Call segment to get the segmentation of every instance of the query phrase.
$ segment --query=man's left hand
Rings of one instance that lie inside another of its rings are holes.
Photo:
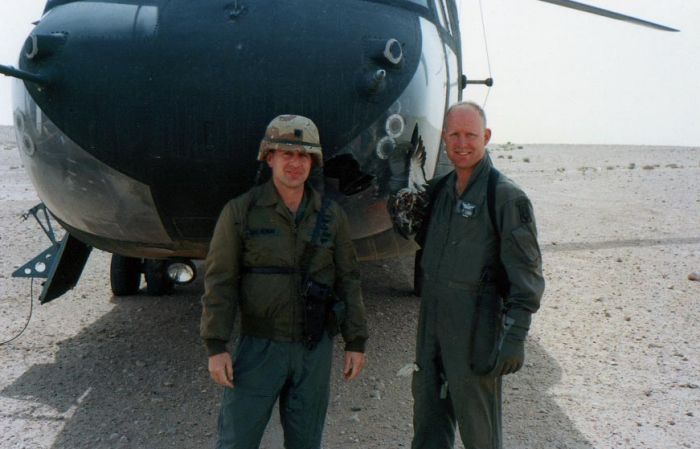
[[[365,364],[365,354],[360,352],[345,351],[345,356],[343,372],[345,380],[353,380],[359,375],[363,368]]]
[[[500,371],[496,372],[501,376],[514,373],[520,370],[524,363],[524,341],[521,341],[507,338],[504,340],[499,359]]]

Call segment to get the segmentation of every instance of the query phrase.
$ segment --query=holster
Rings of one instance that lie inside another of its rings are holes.
[[[486,375],[495,369],[505,333],[505,312],[501,288],[498,288],[498,276],[496,270],[488,267],[483,270],[477,295],[475,312],[473,317],[470,354],[470,368],[476,375]]]
[[[318,342],[322,339],[323,333],[327,331],[332,337],[336,334],[344,315],[344,304],[336,299],[332,287],[309,279],[306,283],[302,292],[304,303],[304,339],[309,349],[313,349]]]

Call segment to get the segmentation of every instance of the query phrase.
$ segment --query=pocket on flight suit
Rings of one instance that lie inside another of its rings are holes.
[[[484,250],[484,245],[490,244],[487,229],[484,225],[483,216],[486,212],[482,205],[471,205],[475,207],[469,216],[463,216],[454,211],[442,259],[450,264],[449,278],[456,284],[466,284],[478,285],[481,266],[480,258]]]
[[[487,288],[477,296],[475,313],[473,318],[470,357],[470,369],[474,374],[482,376],[493,372],[498,362],[499,349],[504,330],[504,309],[502,297],[492,288]]]
[[[533,230],[528,224],[523,224],[512,230],[511,235],[516,247],[523,258],[523,260],[529,264],[535,264],[540,257],[540,251],[538,243]]]

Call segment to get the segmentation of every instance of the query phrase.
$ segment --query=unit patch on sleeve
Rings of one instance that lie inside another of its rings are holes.
[[[530,203],[528,199],[524,198],[517,201],[516,204],[519,212],[520,222],[526,224],[532,222],[532,217]]]

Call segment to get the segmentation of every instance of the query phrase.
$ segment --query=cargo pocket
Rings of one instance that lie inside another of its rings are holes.
[[[503,302],[499,295],[482,292],[477,298],[476,310],[473,318],[470,357],[470,369],[474,374],[482,376],[492,372],[496,367],[498,363],[500,343],[504,330],[504,313]]]

